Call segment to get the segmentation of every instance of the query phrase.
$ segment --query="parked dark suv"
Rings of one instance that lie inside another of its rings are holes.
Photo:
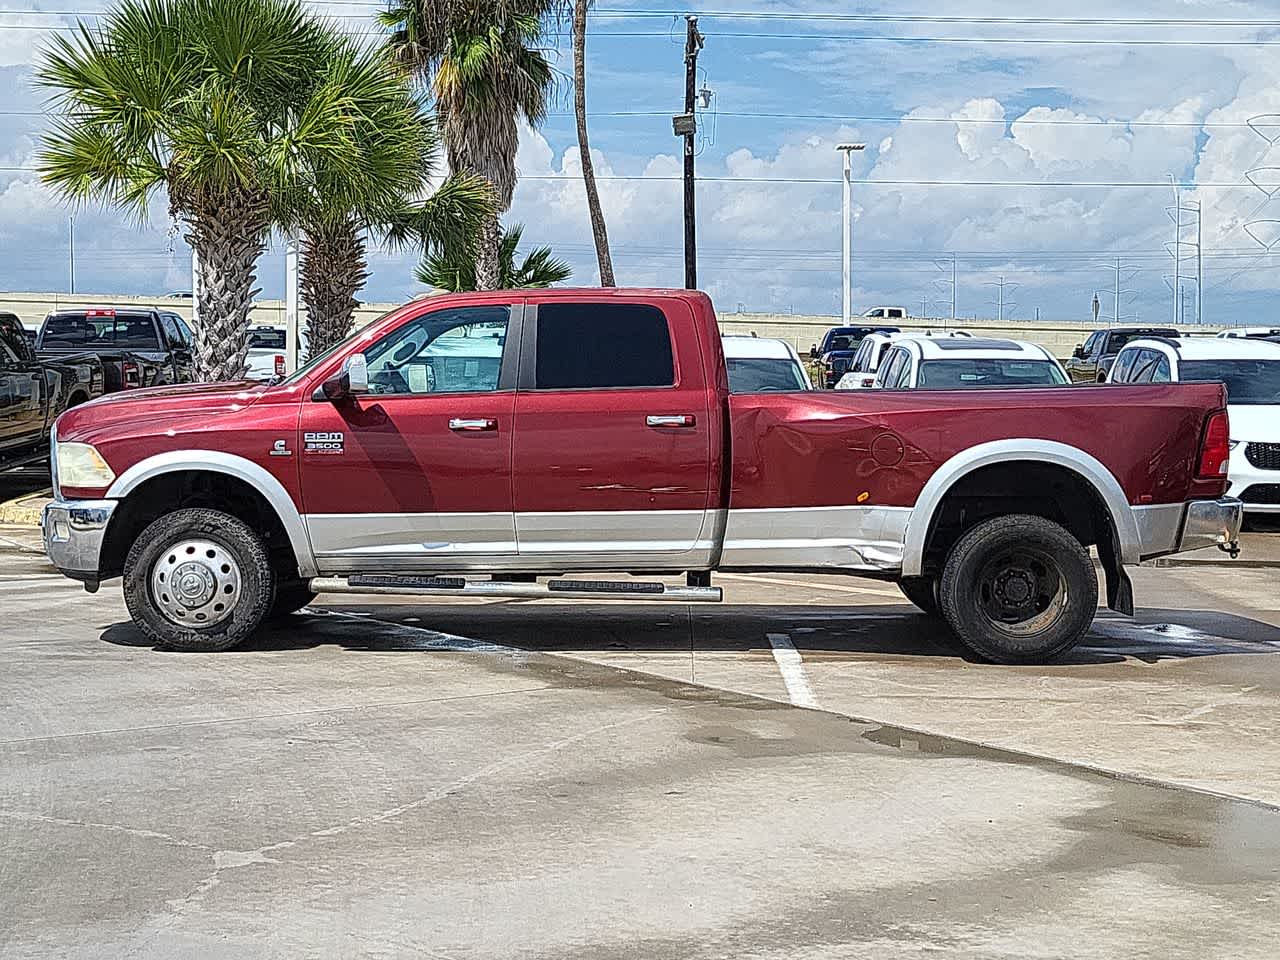
[[[899,333],[901,328],[890,326],[842,326],[828,330],[820,344],[813,347],[810,353],[811,359],[821,361],[820,386],[831,390],[849,369],[859,346],[864,338],[873,333]]]

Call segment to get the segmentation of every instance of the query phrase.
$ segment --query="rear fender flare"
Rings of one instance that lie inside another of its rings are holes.
[[[244,481],[260,493],[276,512],[289,538],[302,577],[314,577],[318,575],[315,559],[305,524],[294,502],[279,480],[261,466],[245,458],[220,451],[202,450],[182,450],[162,453],[143,460],[126,470],[111,486],[105,494],[106,499],[123,499],[144,482],[162,475],[179,472],[209,472],[226,474]]]
[[[966,475],[984,467],[1016,460],[1041,462],[1070,469],[1090,483],[1106,507],[1119,542],[1121,564],[1135,564],[1140,561],[1141,549],[1137,520],[1120,483],[1106,466],[1087,452],[1063,443],[1036,439],[1009,439],[981,444],[956,454],[935,472],[923,489],[914,507],[907,529],[904,547],[903,576],[921,576],[926,543],[935,516],[949,490]]]

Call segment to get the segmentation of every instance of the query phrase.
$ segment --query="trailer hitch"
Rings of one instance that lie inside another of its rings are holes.
[[[1226,543],[1217,544],[1220,550],[1228,554],[1233,560],[1238,558],[1241,552],[1240,544],[1238,540],[1233,540]]]

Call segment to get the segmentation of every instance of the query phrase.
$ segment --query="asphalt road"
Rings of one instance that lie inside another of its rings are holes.
[[[945,635],[883,584],[809,577],[726,578],[725,606],[686,608],[504,601],[430,604],[323,602],[243,649],[212,657],[155,652],[128,623],[115,584],[93,597],[49,572],[22,530],[0,531],[0,957],[567,957],[898,958],[938,952],[970,958],[1273,958],[1280,927],[1280,765],[1276,697],[1280,682],[1280,570],[1212,567],[1138,570],[1139,618],[1106,617],[1066,664],[1002,669],[969,663],[945,647]]]

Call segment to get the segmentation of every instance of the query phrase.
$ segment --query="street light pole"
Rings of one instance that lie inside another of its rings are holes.
[[[75,295],[75,250],[74,227],[74,216],[69,216],[69,293]]]
[[[843,154],[842,168],[843,172],[842,187],[842,233],[843,273],[842,322],[846,326],[850,324],[852,312],[851,293],[852,283],[851,260],[852,235],[851,186],[851,153],[864,151],[866,146],[863,142],[837,145],[837,150]]]
[[[695,153],[696,119],[684,135],[683,177],[685,250],[685,287],[691,289],[697,288],[696,239]],[[686,74],[685,81],[685,116],[695,118],[697,65],[698,54],[703,45],[703,38],[698,29],[698,18],[688,15],[685,51]]]

